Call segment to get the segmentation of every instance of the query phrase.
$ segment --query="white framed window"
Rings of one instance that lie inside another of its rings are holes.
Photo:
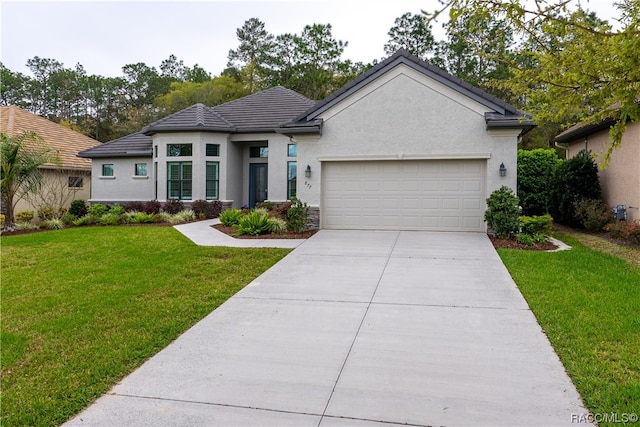
[[[136,176],[147,176],[147,163],[135,163],[134,174]]]
[[[205,192],[206,200],[218,200],[219,196],[219,162],[206,162],[206,187]]]
[[[114,175],[114,165],[112,164],[102,164],[102,176],[105,177],[113,177]]]

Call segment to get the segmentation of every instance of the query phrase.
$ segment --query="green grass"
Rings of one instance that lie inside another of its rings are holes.
[[[61,424],[107,391],[118,381],[168,344],[289,252],[284,249],[199,248],[171,227],[93,227],[2,237],[1,300],[2,304],[1,346],[2,426]]]
[[[558,235],[559,239],[572,246],[573,250],[553,253],[504,249],[497,250],[499,254],[539,321],[590,411],[595,414],[616,413],[620,416],[631,413],[640,415],[640,267],[631,265],[621,258],[586,247],[570,235]]]

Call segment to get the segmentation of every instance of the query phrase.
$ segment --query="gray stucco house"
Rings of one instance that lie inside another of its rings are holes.
[[[294,196],[309,204],[318,216],[321,229],[388,229],[485,231],[483,216],[487,195],[504,185],[516,189],[517,144],[521,134],[534,126],[531,118],[505,102],[403,51],[399,51],[322,101],[316,102],[283,87],[276,87],[215,107],[197,104],[151,124],[139,132],[82,152],[78,155],[93,159],[92,201],[109,203],[157,199],[220,200],[231,206],[253,205],[263,200],[284,201]]]

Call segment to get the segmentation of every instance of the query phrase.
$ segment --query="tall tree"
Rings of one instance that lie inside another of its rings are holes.
[[[506,54],[501,59],[512,67],[513,77],[504,84],[505,88],[515,93],[521,93],[527,108],[539,122],[561,123],[566,126],[579,122],[595,124],[612,117],[615,121],[610,131],[610,146],[607,161],[612,150],[619,146],[628,120],[640,121],[640,107],[638,100],[640,81],[640,0],[621,0],[613,4],[618,13],[619,28],[615,29],[604,21],[593,19],[594,15],[583,9],[580,0],[534,0],[527,2],[516,0],[446,0],[443,8],[428,15],[432,20],[448,9],[451,22],[458,22],[470,17],[497,16],[504,20],[516,33],[528,41],[520,49],[519,55],[524,57],[535,66],[522,67]]]
[[[268,58],[272,55],[274,46],[274,36],[267,32],[265,28],[265,24],[257,18],[249,18],[241,28],[237,29],[236,33],[239,43],[238,49],[233,50],[229,50],[227,68],[235,68],[245,70],[244,79],[247,85],[247,89],[251,92],[261,89],[260,84],[263,68]]]
[[[15,228],[15,220],[14,211],[17,203],[28,194],[33,192],[43,183],[43,176],[39,169],[44,163],[58,162],[56,153],[46,146],[34,132],[24,132],[16,136],[9,136],[0,132],[0,187],[2,204],[6,213],[5,224],[5,229],[12,232]]]
[[[388,32],[389,40],[384,46],[384,50],[387,55],[391,55],[401,48],[420,58],[426,60],[428,56],[434,52],[436,43],[430,26],[425,19],[424,15],[414,14],[407,12],[395,20],[394,25]]]
[[[63,69],[63,64],[56,60],[48,58],[35,57],[27,60],[27,66],[35,77],[28,81],[28,93],[30,97],[31,110],[37,114],[47,117],[53,108],[53,104],[51,79],[53,74]]]
[[[25,109],[29,108],[27,100],[28,96],[26,90],[29,78],[21,73],[13,72],[7,68],[0,62],[0,103],[3,105],[15,105]]]
[[[189,82],[176,82],[172,83],[170,92],[157,98],[155,103],[162,111],[163,116],[173,113],[197,103],[201,103],[210,106],[218,105],[239,98],[248,94],[243,85],[232,78],[227,76],[220,76],[203,83]]]

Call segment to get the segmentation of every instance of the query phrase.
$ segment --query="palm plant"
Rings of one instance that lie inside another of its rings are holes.
[[[42,185],[43,176],[39,168],[47,163],[59,163],[59,159],[56,153],[45,145],[40,137],[32,132],[24,132],[13,137],[0,132],[0,183],[1,199],[3,207],[6,212],[5,229],[12,232],[15,228],[15,221],[14,210],[18,202],[28,194],[38,189]]]

